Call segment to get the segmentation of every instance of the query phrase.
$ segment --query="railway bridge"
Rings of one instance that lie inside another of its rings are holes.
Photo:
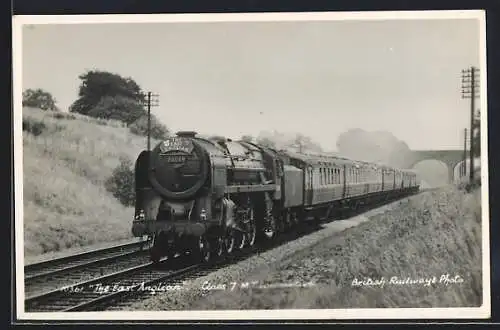
[[[449,183],[453,182],[454,168],[455,170],[456,165],[463,161],[464,151],[456,149],[452,150],[412,150],[408,157],[405,158],[403,167],[410,169],[414,167],[418,163],[425,160],[437,160],[443,162],[447,166],[448,170],[448,181]]]

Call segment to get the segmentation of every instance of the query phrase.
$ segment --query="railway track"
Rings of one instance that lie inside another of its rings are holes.
[[[295,233],[291,233],[271,244],[263,247],[248,249],[237,254],[224,262],[211,265],[189,264],[189,258],[176,258],[175,262],[164,258],[159,265],[153,265],[149,260],[147,252],[139,250],[143,241],[79,254],[32,265],[25,266],[26,282],[26,290],[25,308],[26,312],[55,312],[78,311],[94,311],[112,309],[121,309],[122,306],[157,292],[164,292],[170,290],[183,290],[182,281],[191,278],[198,277],[230,264],[244,259],[259,250],[263,251],[281,245],[302,235],[306,235],[315,230],[310,228]],[[347,210],[343,218],[362,213],[379,205],[368,205],[357,210]],[[421,189],[420,194],[437,188]],[[72,277],[73,282],[67,280]]]
[[[189,272],[197,269],[200,265],[193,265],[176,269],[164,269],[158,265],[154,266],[150,261],[149,263],[129,268],[110,274],[85,281],[73,284],[69,286],[34,296],[25,300],[25,310],[28,312],[61,312],[72,311],[93,310],[109,304],[113,301],[125,295],[147,290],[151,291],[154,284],[160,281],[171,281],[180,276]],[[163,259],[163,265],[167,260]]]
[[[28,297],[43,292],[50,291],[63,286],[101,275],[107,274],[117,270],[129,268],[138,265],[148,263],[148,258],[147,251],[143,250],[144,242],[133,242],[103,249],[95,250],[46,261],[25,266],[25,295]]]
[[[103,276],[71,285],[25,299],[25,312],[66,312],[89,311],[122,310],[126,306],[136,301],[158,293],[168,293],[168,291],[186,290],[190,288],[184,285],[185,281],[201,277],[219,269],[243,260],[252,255],[259,250],[268,250],[289,240],[285,240],[263,248],[248,248],[220,261],[209,264],[192,263],[190,259],[176,257],[173,261],[163,257],[160,263],[155,265],[151,262]]]
[[[300,230],[283,235],[272,243],[257,247],[247,248],[232,255],[223,260],[208,265],[195,263],[188,257],[176,258],[172,261],[164,257],[157,266],[150,262],[106,275],[73,284],[29,297],[25,299],[25,312],[64,312],[87,311],[99,311],[112,309],[119,310],[124,306],[155,293],[161,293],[171,290],[179,290],[188,289],[181,284],[184,280],[196,278],[245,259],[257,252],[262,252],[276,247],[299,237],[311,233],[319,228],[307,226]]]

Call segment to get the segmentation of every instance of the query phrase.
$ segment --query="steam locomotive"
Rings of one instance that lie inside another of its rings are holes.
[[[302,222],[317,222],[329,217],[336,208],[401,195],[413,193],[419,189],[415,172],[323,154],[309,154],[277,150],[250,142],[225,139],[207,139],[197,136],[196,132],[184,131],[157,144],[155,148],[141,152],[136,161],[135,167],[136,201],[132,232],[135,237],[152,237],[153,243],[150,252],[151,260],[156,263],[162,258],[185,253],[193,255],[201,262],[209,262],[214,258],[220,258],[239,250],[254,246],[262,240],[272,240],[282,233],[293,229]]]

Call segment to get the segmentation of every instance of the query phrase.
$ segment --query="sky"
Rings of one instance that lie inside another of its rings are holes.
[[[134,79],[144,90],[159,94],[160,106],[151,110],[171,131],[192,130],[205,134],[221,135],[234,139],[246,134],[258,136],[261,131],[277,131],[287,133],[300,133],[310,137],[328,151],[335,151],[337,136],[353,127],[370,131],[387,130],[414,150],[462,149],[463,129],[469,125],[470,101],[461,99],[461,70],[472,65],[479,66],[479,19],[451,19],[429,20],[415,20],[351,21],[152,23],[104,24],[32,25],[23,27],[23,88],[42,88],[53,94],[61,108],[65,109],[78,98],[79,75],[90,69],[104,70]]]

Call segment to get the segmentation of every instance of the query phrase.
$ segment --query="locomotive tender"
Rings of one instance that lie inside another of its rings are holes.
[[[419,188],[415,172],[323,154],[312,155],[285,151],[278,151],[254,143],[224,139],[206,139],[196,136],[196,132],[178,132],[177,136],[168,138],[160,143],[151,151],[145,150],[137,157],[135,169],[136,199],[132,231],[135,237],[152,237],[151,260],[157,263],[163,256],[172,257],[177,253],[189,253],[195,255],[203,262],[258,244],[259,240],[271,239],[305,221],[316,222],[326,218],[338,207],[368,202],[416,192]]]

